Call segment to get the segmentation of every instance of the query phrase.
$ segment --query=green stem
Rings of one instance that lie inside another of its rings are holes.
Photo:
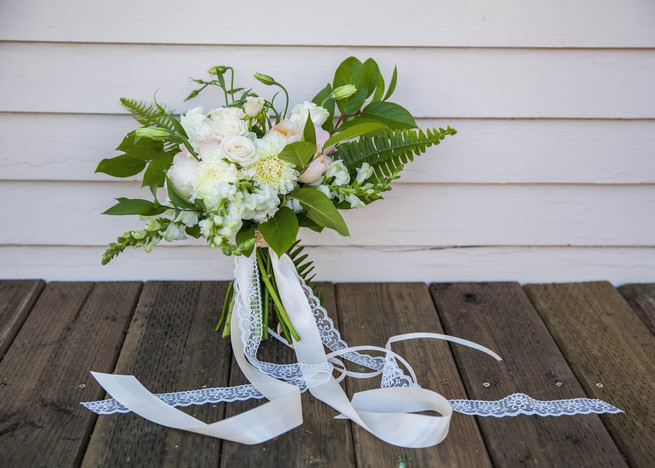
[[[296,341],[301,341],[299,336],[293,327],[287,314],[275,290],[266,274],[262,274],[261,276],[266,286],[276,307],[276,309],[279,319],[286,325]],[[256,255],[260,272],[266,272],[265,267],[262,260],[260,251],[257,248]]]
[[[234,281],[232,281],[231,283],[230,281],[228,288],[223,305],[219,322],[215,330],[216,331],[218,332],[225,318],[225,315],[227,310],[233,287]]]
[[[231,319],[235,301],[233,300],[232,300],[228,311],[227,318],[224,329],[223,330],[222,337],[224,338],[230,335],[231,327]]]
[[[234,92],[233,94],[234,86],[234,70],[232,67],[228,67],[228,68],[231,72],[231,89],[230,96],[231,94],[232,103],[234,103]]]

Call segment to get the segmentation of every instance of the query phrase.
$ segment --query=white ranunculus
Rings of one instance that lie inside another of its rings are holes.
[[[246,116],[242,109],[238,107],[221,107],[223,108],[212,109],[209,113],[212,120],[243,120]]]
[[[312,122],[321,127],[329,117],[329,113],[326,109],[306,100],[304,103],[296,105],[292,110],[290,118],[298,127],[304,128],[309,112]]]
[[[373,169],[368,163],[364,162],[360,167],[356,169],[357,171],[356,182],[360,184],[362,183],[373,175],[374,171]]]
[[[216,137],[221,140],[226,137],[233,136],[245,136],[249,134],[248,124],[244,120],[232,119],[227,119],[223,120],[213,121],[213,130]]]
[[[256,117],[261,111],[263,107],[265,101],[262,97],[258,97],[248,96],[246,100],[244,107],[245,114],[251,117]]]
[[[220,150],[225,158],[244,167],[250,166],[258,160],[259,156],[256,150],[254,142],[250,138],[243,136],[230,136],[223,139],[220,146]]]
[[[172,167],[171,165],[167,173],[169,179],[178,193],[186,199],[189,199],[193,191],[197,176],[198,161],[186,151],[184,151],[174,156]]]
[[[191,109],[185,114],[181,115],[180,122],[186,132],[190,142],[193,144],[200,141],[209,140],[213,138],[212,129],[210,121],[204,113],[202,107],[196,107]]]

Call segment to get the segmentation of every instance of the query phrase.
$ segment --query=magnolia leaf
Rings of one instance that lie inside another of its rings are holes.
[[[372,99],[372,102],[377,102],[381,101],[385,88],[385,82],[382,73],[379,73],[378,77],[378,81],[376,87],[375,92]]]
[[[315,143],[302,141],[298,142],[294,142],[286,145],[280,154],[278,154],[278,158],[291,163],[299,170],[306,166],[315,154],[317,148]]]
[[[394,69],[391,81],[387,92],[383,100],[384,101],[385,101],[390,98],[394,91],[397,83],[397,66],[395,66]]]
[[[133,176],[141,172],[146,166],[146,162],[138,159],[133,158],[125,154],[112,158],[103,159],[98,165],[95,171],[96,173],[100,172],[115,177],[121,177],[121,178]]]
[[[290,248],[296,239],[299,227],[295,213],[289,207],[281,207],[274,216],[264,223],[259,223],[258,228],[263,238],[274,251],[280,257]]]
[[[194,209],[197,207],[185,199],[177,190],[171,182],[169,178],[165,176],[166,183],[168,196],[171,202],[177,207],[183,209]]]
[[[132,132],[127,135],[116,149],[123,152],[133,158],[145,161],[152,160],[159,154],[163,152],[163,142],[154,140],[147,138],[139,138],[137,141],[135,132]]]
[[[326,195],[315,188],[297,188],[289,194],[289,197],[298,200],[306,211],[308,217],[318,225],[330,228],[336,231],[343,236],[350,236],[349,232],[344,220],[337,209]]]
[[[389,127],[379,122],[368,122],[353,125],[334,135],[327,140],[324,145],[324,148],[328,148],[335,144],[349,139],[389,130]]]
[[[137,199],[117,198],[118,203],[106,210],[103,214],[112,215],[135,215],[154,216],[163,213],[167,208],[163,206],[156,207],[153,202],[142,199]]]
[[[368,58],[363,64],[366,75],[367,83],[367,98],[372,94],[376,87],[379,82],[380,71],[378,66],[374,59]]]
[[[352,97],[337,101],[337,105],[340,111],[345,114],[355,114],[363,104],[368,95],[367,75],[363,65],[356,57],[349,57],[340,64],[335,73],[333,84],[334,89],[346,84],[352,84],[357,88],[357,92]]]
[[[392,129],[417,128],[417,125],[412,115],[404,108],[397,104],[389,102],[372,102],[364,108],[361,115],[362,119],[378,121]]]
[[[316,132],[313,121],[311,119],[311,113],[308,111],[307,120],[304,127],[303,134],[303,138],[302,136],[303,141],[312,143],[316,145]]]

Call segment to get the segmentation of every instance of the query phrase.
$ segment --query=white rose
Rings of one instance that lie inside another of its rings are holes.
[[[189,199],[193,191],[197,176],[198,161],[186,151],[176,154],[172,165],[169,169],[167,174],[170,181],[178,193],[186,199]]]
[[[252,164],[258,160],[259,156],[256,151],[254,142],[250,138],[243,136],[230,136],[223,139],[220,146],[220,150],[225,158],[244,167],[246,167]]]
[[[213,121],[213,129],[215,136],[222,140],[224,138],[230,136],[245,136],[249,134],[248,124],[244,120],[230,119]]]
[[[245,114],[251,117],[256,117],[261,111],[263,107],[265,100],[261,97],[253,97],[251,96],[246,98],[246,102],[244,108]]]
[[[214,109],[210,111],[210,116],[212,120],[240,120],[245,118],[246,116],[242,109],[237,107],[225,107],[221,108]]]
[[[185,114],[180,116],[180,122],[186,133],[192,144],[199,141],[204,141],[212,138],[212,129],[210,123],[210,121],[203,112],[203,107],[197,107],[192,109],[191,109]]]
[[[318,126],[322,126],[329,117],[329,113],[326,109],[306,100],[304,103],[296,105],[292,110],[290,118],[298,127],[304,128],[309,113],[311,117],[311,121]]]

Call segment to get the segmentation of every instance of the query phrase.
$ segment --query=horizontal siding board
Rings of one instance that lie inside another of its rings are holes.
[[[188,76],[202,77],[207,69],[218,61],[237,67],[239,84],[255,87],[268,97],[273,93],[251,77],[252,73],[260,71],[274,76],[290,90],[292,104],[313,97],[332,77],[336,67],[348,54],[363,58],[375,56],[388,78],[395,63],[399,69],[399,85],[394,98],[420,117],[579,118],[655,118],[655,95],[651,91],[655,75],[655,50],[615,50],[403,48],[265,47],[40,43],[0,43],[0,83],[0,111],[19,112],[122,113],[118,97],[123,96],[150,100],[157,89],[160,101],[179,110],[190,107],[182,102],[191,89]],[[218,92],[199,97],[196,105],[215,106],[220,104]]]
[[[504,120],[458,119],[449,120],[423,119],[417,122],[421,128],[451,125],[460,132],[407,166],[399,183],[539,183],[632,184],[655,183],[655,150],[650,141],[655,131],[655,120]],[[87,181],[116,180],[102,174],[93,174],[100,159],[120,153],[113,150],[125,134],[139,125],[127,115],[29,114],[0,113],[0,146],[3,150],[0,159],[0,178],[6,180],[72,180]]]
[[[450,185],[404,184],[385,195],[385,200],[362,209],[343,211],[352,237],[345,238],[330,230],[317,234],[309,231],[300,235],[309,245],[422,245],[427,246],[538,245],[627,246],[652,246],[655,238],[655,226],[650,218],[642,213],[655,211],[655,185],[620,186],[518,185]],[[4,182],[0,186],[0,199],[13,201],[0,207],[1,219],[10,219],[18,214],[30,213],[21,219],[20,227],[0,229],[0,244],[104,245],[126,230],[143,228],[143,223],[134,216],[104,216],[99,214],[115,203],[115,197],[152,198],[148,190],[139,188],[139,183],[43,182]]]
[[[245,14],[241,3],[198,1],[189,6],[172,2],[159,2],[154,10],[151,3],[120,0],[109,2],[25,0],[19,2],[5,2],[0,19],[0,39],[53,41],[236,44],[373,45],[450,46],[647,47],[655,46],[655,34],[652,27],[653,7],[649,2],[634,0],[619,2],[600,0],[529,2],[518,0],[507,0],[501,3],[491,3],[479,0],[462,3],[421,0],[406,8],[390,2],[333,0],[328,8],[299,0],[289,0],[282,5],[274,2],[259,2]]]
[[[654,281],[655,248],[503,247],[426,249],[418,247],[399,248],[370,246],[358,248],[336,247],[311,247],[307,249],[316,266],[318,280],[341,282],[364,281],[415,281],[438,282],[475,281],[517,281],[523,283],[565,282],[607,280],[616,285],[636,281]],[[233,259],[207,247],[176,247],[165,249],[155,249],[150,255],[142,251],[129,250],[106,266],[100,266],[102,247],[30,246],[17,247],[5,246],[0,248],[0,263],[3,267],[2,276],[9,278],[39,277],[48,280],[144,280],[150,279],[173,280],[225,280],[232,277]]]

